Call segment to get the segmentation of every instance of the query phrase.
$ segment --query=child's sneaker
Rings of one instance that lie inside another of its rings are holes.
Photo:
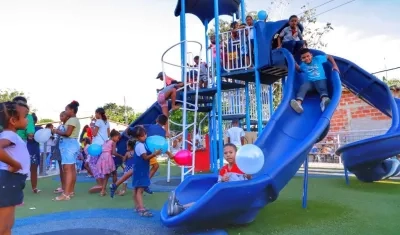
[[[114,198],[115,193],[117,189],[117,185],[113,183],[114,184],[110,184],[109,189],[110,187],[110,197],[113,198]]]
[[[328,106],[330,102],[330,99],[327,97],[323,97],[321,102],[320,104],[321,110],[323,113],[327,105]]]
[[[301,113],[304,111],[302,106],[301,103],[298,102],[294,99],[293,98],[290,102],[290,106],[298,113],[300,114]]]
[[[144,188],[144,192],[145,192],[149,194],[153,194],[153,192],[149,187],[145,187],[147,188]]]
[[[175,191],[172,191],[169,196],[168,201],[168,205],[167,212],[169,216],[173,216],[179,214],[186,209],[184,209],[184,208],[179,202],[176,198]]]

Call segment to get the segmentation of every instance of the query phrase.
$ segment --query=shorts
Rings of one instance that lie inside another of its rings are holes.
[[[159,93],[157,99],[158,104],[162,107],[167,107],[168,105],[166,100],[165,99],[165,94],[163,93]]]
[[[154,157],[150,159],[150,165],[153,165],[158,164],[157,157]]]
[[[37,154],[30,155],[31,166],[32,165],[40,165],[40,153],[35,153]]]
[[[117,157],[113,156],[113,159],[116,171],[119,167],[122,167],[123,162],[121,158],[119,157]]]
[[[53,160],[60,161],[62,160],[60,151],[59,146],[52,146],[51,149],[51,154],[52,152],[50,159]]]
[[[204,82],[208,82],[208,78],[206,74],[205,76],[200,76],[200,80]]]
[[[4,170],[0,170],[0,208],[10,207],[12,206],[16,206],[22,203],[24,198],[23,188],[24,189],[25,188],[25,184],[27,177],[27,175],[25,175],[17,173],[12,173],[8,171]]]
[[[63,140],[60,144],[61,161],[63,165],[68,164],[68,165],[72,164],[76,164],[76,160],[80,152],[80,146],[77,140],[78,139],[68,138],[63,138]]]

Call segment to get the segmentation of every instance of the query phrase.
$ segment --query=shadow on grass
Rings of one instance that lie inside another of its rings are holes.
[[[300,226],[306,226],[312,224],[328,222],[334,219],[340,218],[351,213],[351,209],[339,204],[334,204],[331,202],[324,202],[312,200],[308,201],[308,208],[304,210],[301,206],[301,200],[279,200],[261,210],[254,222],[246,226],[233,226],[227,230],[233,234],[266,234],[272,232],[281,232],[294,229]]]
[[[361,192],[371,193],[378,194],[386,194],[391,195],[396,194],[396,195],[400,194],[400,181],[390,180],[384,180],[376,182],[370,183],[368,183],[362,182],[353,177],[351,178],[350,179],[350,184],[348,185],[343,181],[345,180],[335,180],[333,183],[341,188]]]

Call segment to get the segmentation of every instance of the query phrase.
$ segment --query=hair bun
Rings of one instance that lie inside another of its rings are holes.
[[[79,106],[79,102],[74,100],[70,103],[76,106],[77,108]]]

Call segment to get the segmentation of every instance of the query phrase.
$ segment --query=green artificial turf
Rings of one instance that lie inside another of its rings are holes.
[[[301,203],[302,195],[302,178],[295,176],[280,194],[278,200],[263,208],[254,222],[246,226],[226,228],[230,234],[240,235],[271,234],[293,235],[312,234],[344,234],[348,235],[353,234],[399,234],[399,224],[398,219],[400,207],[399,197],[400,193],[400,182],[393,181],[368,184],[360,182],[353,177],[348,187],[342,178],[310,178],[308,195],[309,199],[307,209],[302,209]],[[76,198],[68,202],[54,202],[50,200],[55,196],[52,192],[59,184],[51,178],[40,179],[39,184],[42,191],[38,196],[30,193],[28,181],[24,206],[17,209],[17,218],[54,212],[98,208],[126,208],[132,206],[131,195],[130,191],[124,196],[110,200],[109,196],[101,197],[96,194],[91,195],[87,193],[87,189],[93,185],[89,183],[78,183],[76,189]],[[167,197],[167,193],[157,193],[145,197],[146,207],[160,209]],[[173,168],[173,175],[179,175],[179,169]],[[161,174],[165,175],[165,167],[160,167]]]

